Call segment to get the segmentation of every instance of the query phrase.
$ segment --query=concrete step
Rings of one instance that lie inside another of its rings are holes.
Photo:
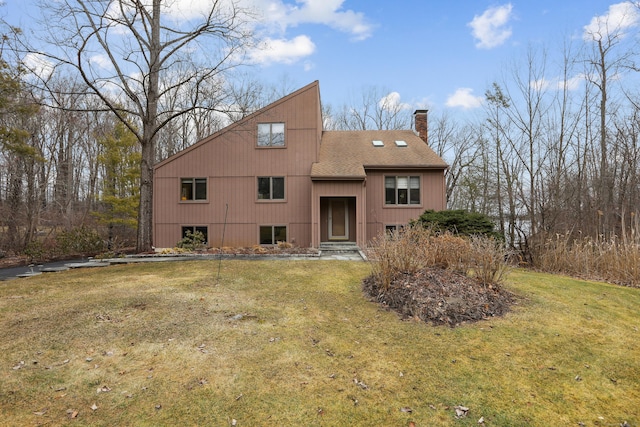
[[[360,248],[356,244],[352,242],[324,242],[320,244],[319,249],[322,252],[359,252]]]

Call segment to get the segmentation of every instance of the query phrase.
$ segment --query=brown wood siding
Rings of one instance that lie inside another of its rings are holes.
[[[331,198],[349,198],[349,219],[350,223],[349,234],[349,240],[354,241],[359,245],[364,247],[366,240],[365,222],[366,216],[365,208],[366,200],[366,195],[364,181],[314,181],[313,184],[311,209],[312,221],[312,245],[317,247],[321,242],[328,240],[327,221],[327,208],[323,205],[322,201]]]
[[[251,246],[259,243],[259,225],[286,225],[288,229],[288,240],[300,246],[311,246],[311,181],[309,177],[311,164],[317,160],[320,130],[318,130],[320,109],[317,85],[309,85],[306,89],[250,118],[198,143],[162,163],[156,168],[154,180],[154,246],[159,247],[173,247],[180,238],[182,225],[209,226],[209,245],[220,246],[226,208],[228,204],[227,223],[225,233],[225,246]],[[257,148],[257,123],[285,122],[285,148]],[[285,176],[285,201],[257,201],[257,180],[257,176]],[[207,201],[185,202],[179,201],[181,177],[207,178]]]
[[[442,210],[446,209],[446,204],[444,192],[444,170],[413,171],[399,170],[377,171],[367,171],[367,241],[369,241],[384,231],[386,225],[406,224],[412,219],[417,219],[426,209]],[[407,176],[420,176],[421,190],[421,205],[385,206],[384,177],[388,175]]]

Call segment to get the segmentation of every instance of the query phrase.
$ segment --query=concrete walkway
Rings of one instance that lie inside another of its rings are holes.
[[[266,254],[172,254],[132,255],[120,258],[75,260],[71,261],[63,261],[41,264],[34,264],[27,266],[0,269],[0,281],[30,277],[42,274],[65,271],[70,269],[104,267],[112,265],[147,262],[187,261],[194,260],[286,260],[294,261],[303,260],[329,260],[352,261],[362,261],[366,259],[364,253],[358,248],[351,247],[347,249],[341,248],[320,249],[319,254],[280,254],[276,255]]]

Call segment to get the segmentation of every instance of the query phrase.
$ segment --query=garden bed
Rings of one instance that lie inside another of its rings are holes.
[[[516,296],[498,285],[483,285],[477,280],[449,270],[440,268],[426,268],[412,274],[407,273],[399,274],[392,280],[388,288],[384,289],[376,280],[374,276],[367,277],[363,282],[364,292],[373,300],[399,313],[402,318],[407,319],[413,318],[437,325],[448,325],[453,327],[462,323],[478,321],[506,314],[518,300]]]

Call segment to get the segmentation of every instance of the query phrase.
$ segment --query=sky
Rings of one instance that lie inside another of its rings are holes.
[[[254,29],[264,41],[263,48],[250,54],[251,70],[266,83],[277,85],[285,81],[288,87],[298,88],[314,81],[319,80],[322,101],[336,107],[350,103],[366,90],[375,87],[407,108],[470,113],[482,107],[484,94],[494,81],[499,81],[511,64],[524,59],[528,48],[544,47],[560,56],[563,44],[583,38],[585,30],[604,20],[632,28],[640,23],[640,14],[625,7],[629,2],[597,0],[513,0],[509,1],[463,0],[239,0],[261,12],[263,19]],[[5,0],[0,12],[9,23],[27,28],[37,14],[34,0]],[[197,10],[200,4],[210,4],[210,0],[173,0],[187,11]],[[551,81],[557,76],[544,76]]]

